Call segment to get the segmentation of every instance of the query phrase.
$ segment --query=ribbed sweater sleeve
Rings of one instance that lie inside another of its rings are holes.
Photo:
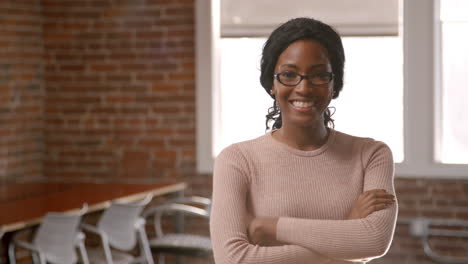
[[[397,208],[397,203],[386,209],[372,213],[367,218],[352,220],[326,220],[308,219],[288,217],[280,217],[277,226],[277,239],[283,242],[301,246],[320,253],[335,259],[348,260],[367,260],[384,255],[388,249],[392,240],[396,222]],[[373,141],[369,141],[363,148],[361,157],[363,174],[363,191],[374,189],[384,189],[388,192],[394,194],[394,187],[393,183],[394,167],[392,155],[390,150],[384,143]]]
[[[298,245],[288,245],[269,247],[265,247],[251,244],[248,239],[247,232],[247,228],[250,221],[246,206],[251,174],[248,163],[236,145],[234,145],[224,150],[216,159],[214,171],[212,212],[210,218],[210,229],[215,261],[218,264],[285,264],[328,263],[329,259],[303,247]]]

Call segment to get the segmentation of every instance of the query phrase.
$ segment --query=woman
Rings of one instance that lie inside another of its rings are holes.
[[[369,138],[354,137],[334,130],[328,126],[333,124],[328,107],[331,100],[338,97],[343,85],[344,53],[340,37],[330,26],[311,18],[299,18],[288,21],[273,32],[264,46],[261,64],[261,84],[274,99],[274,104],[267,117],[267,125],[273,121],[272,131],[261,137],[229,146],[219,154],[215,163],[213,190],[213,204],[210,226],[215,260],[217,264],[234,263],[276,264],[303,263],[362,263],[385,254],[393,237],[397,211],[393,187],[394,166],[391,152],[387,145]]]

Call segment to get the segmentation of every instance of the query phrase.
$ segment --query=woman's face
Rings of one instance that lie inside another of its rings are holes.
[[[323,124],[323,113],[327,108],[332,98],[333,88],[333,81],[327,84],[315,85],[305,78],[295,86],[287,86],[282,84],[275,77],[273,85],[272,92],[278,102],[282,115],[282,122],[283,126],[311,127]],[[309,75],[328,72],[331,72],[331,67],[326,50],[320,43],[312,40],[298,40],[289,45],[281,54],[278,59],[275,69],[275,74],[284,72],[295,73],[302,75]]]

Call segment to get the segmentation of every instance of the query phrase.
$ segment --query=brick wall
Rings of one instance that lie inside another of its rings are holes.
[[[399,205],[399,219],[409,219],[419,217],[435,219],[458,219],[468,221],[468,180],[412,179],[397,178],[396,183],[396,188]],[[400,221],[397,226],[393,243],[387,255],[382,258],[371,262],[378,264],[391,264],[395,263],[408,264],[427,264],[436,263],[426,256],[422,248],[422,242],[420,239],[410,235],[409,225]],[[444,237],[434,237],[430,239],[431,246],[436,253],[446,256],[460,256],[468,258],[468,237],[465,239],[451,239]]]
[[[44,100],[42,26],[41,27],[42,17],[40,11],[40,5],[38,0],[1,0],[0,5],[0,182],[36,179],[42,176],[42,165],[44,149],[44,139],[43,132],[44,128],[43,107]]]
[[[165,1],[161,0],[135,1],[88,0],[78,1],[44,0],[42,4],[44,20],[45,76],[47,96],[45,102],[46,126],[45,135],[46,141],[45,174],[48,178],[61,179],[82,179],[100,181],[110,180],[133,181],[157,181],[180,180],[194,175],[195,165],[194,24],[193,0]]]

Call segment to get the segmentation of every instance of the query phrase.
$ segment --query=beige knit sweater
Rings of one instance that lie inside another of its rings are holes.
[[[285,264],[308,263],[306,264],[364,262],[385,254],[391,243],[396,222],[397,208],[396,203],[388,208],[371,214],[364,219],[345,220],[358,196],[364,191],[374,189],[385,189],[390,193],[394,194],[393,178],[394,174],[394,166],[391,152],[387,145],[369,138],[359,138],[332,130],[326,144],[316,150],[310,151],[297,150],[277,141],[269,133],[256,139],[235,144],[228,147],[220,153],[215,162],[213,189],[213,201],[210,228],[216,264],[241,263],[264,264]],[[270,216],[279,217],[277,228],[277,239],[285,245],[269,247],[254,245],[249,242],[246,231],[252,216]]]

